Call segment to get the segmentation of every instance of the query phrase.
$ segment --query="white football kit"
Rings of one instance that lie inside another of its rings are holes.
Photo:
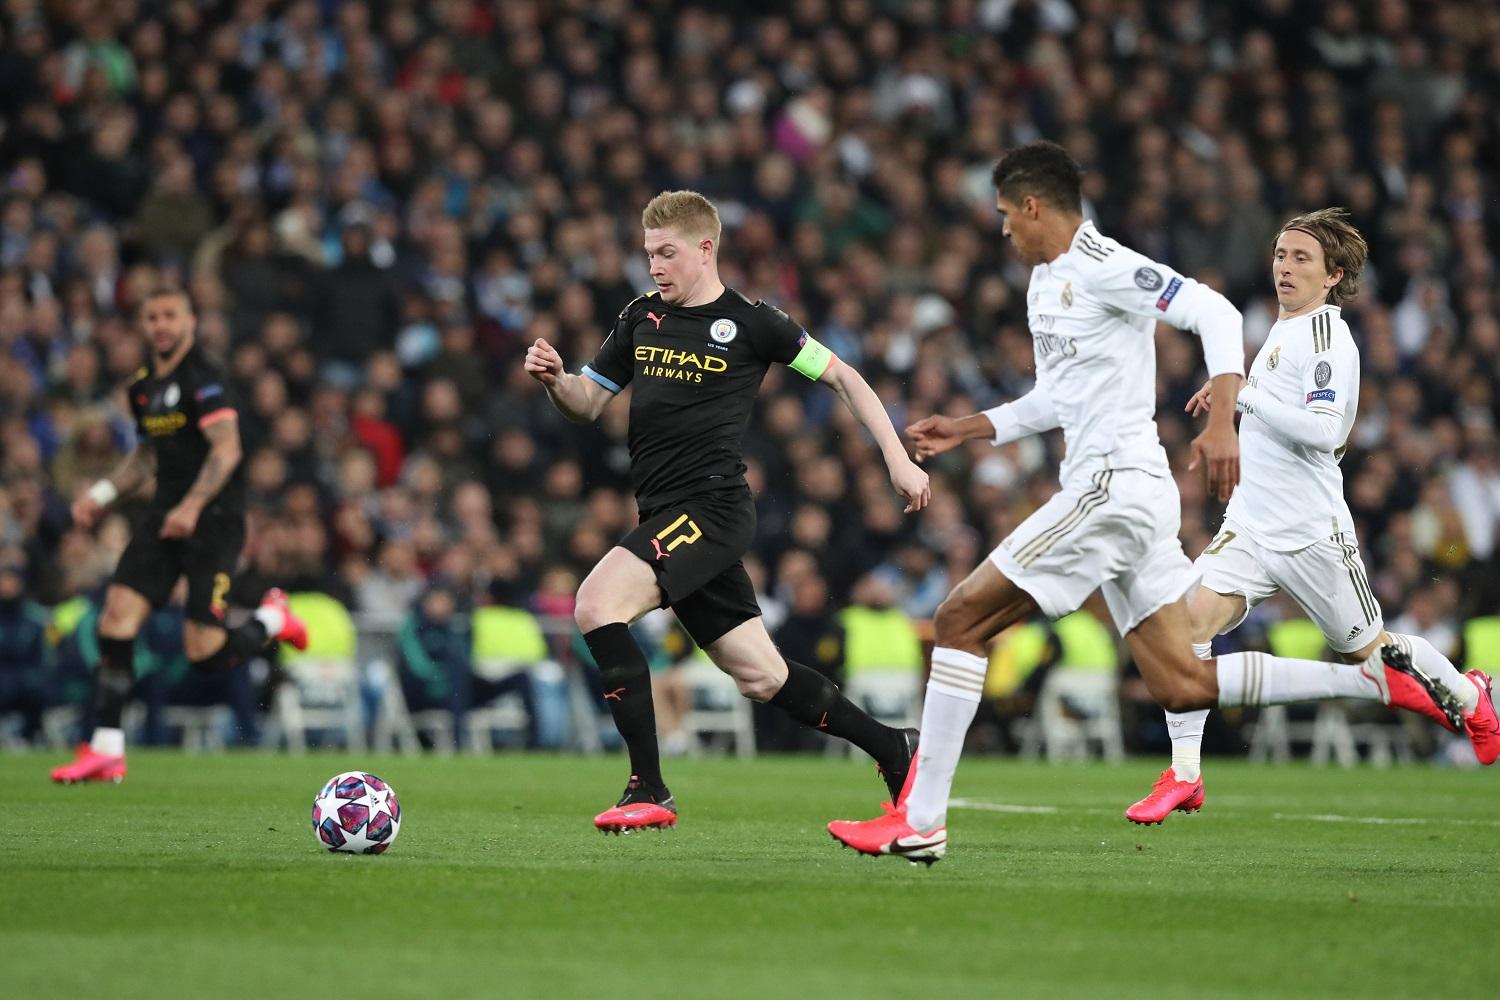
[[[1285,591],[1321,629],[1332,649],[1341,653],[1359,650],[1380,634],[1384,626],[1382,613],[1366,577],[1344,492],[1339,461],[1357,414],[1361,358],[1339,308],[1328,304],[1309,314],[1275,323],[1256,357],[1240,401],[1241,480],[1228,505],[1220,532],[1194,564],[1205,586],[1218,593],[1244,596],[1247,611],[1279,591]]]
[[[1061,426],[1066,445],[1058,493],[1034,512],[989,556],[999,571],[1033,597],[1046,615],[1055,619],[1073,611],[1096,589],[1101,589],[1121,636],[1151,614],[1186,594],[1198,579],[1179,542],[1180,498],[1154,423],[1156,400],[1155,325],[1158,319],[1201,336],[1210,375],[1243,372],[1242,324],[1238,311],[1218,293],[1100,234],[1091,221],[1083,222],[1066,253],[1032,270],[1027,301],[1037,369],[1036,388],[1016,401],[987,411],[998,444]]]

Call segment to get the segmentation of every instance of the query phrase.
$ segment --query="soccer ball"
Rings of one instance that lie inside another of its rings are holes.
[[[312,828],[320,844],[332,852],[379,854],[390,848],[398,835],[402,814],[395,791],[377,776],[362,771],[349,771],[337,775],[328,781],[318,793],[312,807]]]

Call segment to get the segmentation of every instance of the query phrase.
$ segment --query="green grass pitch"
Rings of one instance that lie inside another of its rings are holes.
[[[834,997],[1388,997],[1492,995],[1494,938],[1500,926],[1495,847],[1500,837],[1500,774],[1420,768],[1347,771],[1210,762],[1207,810],[1146,830],[1126,824],[1119,811],[1148,786],[1159,763],[1053,766],[971,758],[959,772],[948,859],[930,869],[842,850],[825,834],[825,820],[873,815],[881,788],[868,765],[827,758],[669,761],[668,774],[683,811],[678,831],[604,838],[588,822],[622,785],[622,760],[512,755],[481,759],[135,753],[123,786],[55,787],[46,782],[47,756],[0,756],[0,993],[12,998],[393,997]],[[382,775],[400,792],[405,816],[397,844],[383,857],[331,856],[316,844],[308,822],[312,796],[328,776],[355,765]]]

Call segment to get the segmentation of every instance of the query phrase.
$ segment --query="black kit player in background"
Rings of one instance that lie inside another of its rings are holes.
[[[278,640],[306,648],[306,627],[290,611],[282,591],[270,590],[250,621],[232,629],[225,627],[226,600],[245,536],[244,488],[238,413],[228,393],[224,372],[195,345],[196,318],[186,293],[166,288],[151,291],[141,303],[139,319],[152,358],[127,389],[139,443],[108,477],[92,485],[71,507],[75,525],[90,529],[114,500],[155,487],[109,584],[98,625],[100,660],[95,679],[93,735],[73,760],[52,770],[54,782],[121,781],[126,772],[121,713],[133,687],[133,644],[151,610],[166,604],[180,576],[186,576],[188,593],[183,634],[184,652],[193,668],[205,671],[226,671]]]
[[[579,375],[568,374],[556,349],[540,338],[529,348],[524,364],[565,417],[579,423],[594,421],[615,394],[632,385],[628,444],[640,523],[599,561],[580,587],[574,616],[603,675],[604,696],[630,754],[631,776],[620,802],[594,819],[604,833],[672,826],[677,808],[661,774],[647,662],[627,626],[656,607],[670,606],[693,639],[749,698],[771,704],[807,726],[850,740],[880,765],[893,799],[897,801],[915,755],[916,731],[884,727],[847,700],[830,680],[807,666],[784,660],[769,637],[741,558],[754,538],[755,513],[742,459],[742,439],[756,395],[770,364],[779,363],[831,387],[879,442],[895,490],[907,500],[906,512],[920,510],[930,499],[928,476],[910,460],[880,401],[862,378],[778,309],[723,287],[716,262],[722,226],[714,205],[697,193],[677,190],[656,196],[643,211],[644,245],[656,290],[629,303],[596,357]]]

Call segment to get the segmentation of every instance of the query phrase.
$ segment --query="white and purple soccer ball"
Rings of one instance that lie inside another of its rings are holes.
[[[337,775],[326,783],[316,796],[312,809],[312,826],[319,843],[331,852],[381,854],[393,844],[399,832],[402,812],[394,789],[375,775],[359,771],[349,771]]]

